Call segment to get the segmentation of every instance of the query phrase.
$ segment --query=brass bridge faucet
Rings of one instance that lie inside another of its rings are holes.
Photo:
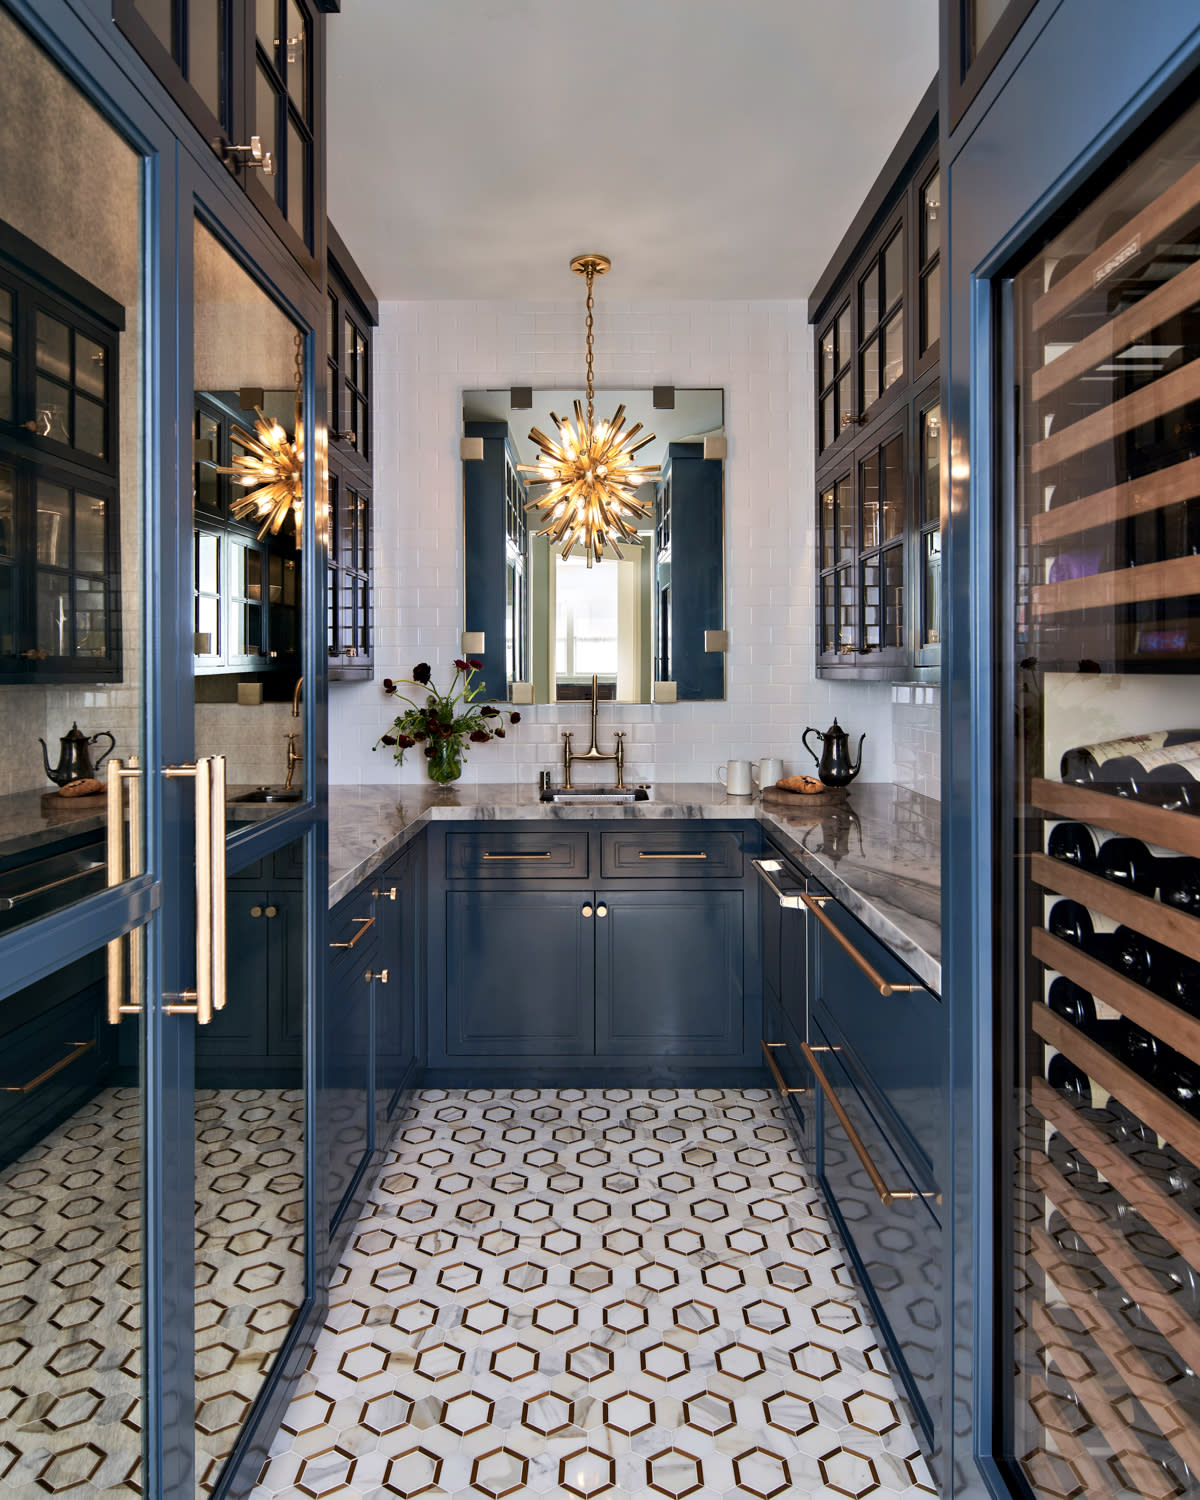
[[[591,697],[591,742],[587,752],[573,752],[572,747],[572,733],[563,732],[563,785],[566,790],[572,789],[571,770],[573,761],[616,761],[616,789],[624,789],[624,732],[614,731],[616,746],[614,752],[601,752],[597,746],[598,690],[597,674],[593,674]]]

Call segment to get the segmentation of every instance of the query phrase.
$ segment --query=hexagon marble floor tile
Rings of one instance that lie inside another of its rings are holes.
[[[487,1499],[538,1495],[600,1500],[800,1496],[888,1497],[936,1494],[911,1426],[816,1190],[808,1184],[775,1095],[765,1090],[535,1090],[420,1092],[394,1131],[377,1188],[336,1275],[328,1320],[252,1497]]]

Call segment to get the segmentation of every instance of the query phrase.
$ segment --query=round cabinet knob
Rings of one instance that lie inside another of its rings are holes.
[[[276,906],[272,905],[268,905],[265,909],[265,915],[268,919],[273,918],[278,914],[278,910]]]
[[[585,904],[582,908],[582,915],[586,918],[592,917],[593,913],[593,907],[589,904]]]
[[[256,919],[263,917],[263,907],[256,905],[250,908],[250,913],[251,917]]]
[[[385,968],[379,971],[366,971],[364,978],[368,983],[377,980],[382,984],[387,984],[389,981],[389,970]]]
[[[596,909],[596,914],[598,918],[605,918],[608,914],[608,907],[604,904],[599,904]]]

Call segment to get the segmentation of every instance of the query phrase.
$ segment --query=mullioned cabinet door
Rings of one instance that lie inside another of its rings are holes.
[[[594,896],[592,891],[452,890],[446,894],[446,1054],[451,1057],[524,1057],[592,1055],[595,1036],[594,977]]]
[[[596,958],[596,1055],[622,1057],[737,1055],[743,1048],[743,891],[735,890],[656,891],[601,892],[598,898],[608,914],[595,918]]]

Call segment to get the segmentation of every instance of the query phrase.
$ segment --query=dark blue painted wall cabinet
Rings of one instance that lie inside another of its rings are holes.
[[[947,683],[943,709],[948,775],[943,871],[946,993],[952,1045],[951,1169],[942,1217],[953,1240],[941,1363],[953,1372],[951,1484],[956,1495],[1181,1494],[1196,1490],[1192,1361],[1178,1352],[1195,1339],[1195,1311],[1153,1267],[1174,1265],[1189,1286],[1196,1267],[1194,1203],[1169,1186],[1175,1249],[1160,1231],[1130,1239],[1128,1144],[1151,1172],[1178,1153],[1195,1162],[1193,1116],[1161,1112],[1180,1066],[1145,1077],[1113,1051],[1113,1029],[1146,1047],[1123,1008],[1144,984],[1118,992],[1097,953],[1061,954],[1037,931],[1049,909],[1029,881],[1044,853],[1046,798],[1062,807],[1059,755],[1069,745],[1191,721],[1156,718],[1156,704],[1194,705],[1194,660],[1147,672],[1146,652],[1190,640],[1195,584],[1180,603],[1139,595],[1147,612],[1132,633],[1109,605],[1108,625],[1098,629],[1094,590],[1105,571],[1145,580],[1145,529],[1113,527],[1106,545],[1133,550],[1049,576],[1056,555],[1081,551],[1068,502],[1085,499],[1083,521],[1133,479],[1140,496],[1163,466],[1185,462],[1190,413],[1162,392],[1194,368],[1194,339],[1151,327],[1137,335],[1146,363],[1125,371],[1131,341],[1110,338],[1098,369],[1082,336],[1143,318],[1152,296],[1175,286],[1195,257],[1194,216],[1144,232],[1135,219],[1161,192],[1169,151],[1133,173],[1125,200],[1101,197],[1139,153],[1194,102],[1200,55],[1200,18],[1191,0],[1171,0],[1133,12],[1117,0],[1019,0],[1009,10],[1028,14],[963,90],[956,27],[943,28],[942,149],[949,259],[943,343]],[[1078,709],[1054,745],[1064,679],[1090,691],[1108,677],[1142,708],[1096,723]],[[1078,1003],[1079,1033],[1049,1007],[1054,960],[1090,981]],[[1127,429],[1116,406],[1125,399],[1149,403],[1148,420]],[[1076,808],[1080,819],[1112,828],[1105,806]],[[1091,379],[1052,392],[1063,369],[1077,368]],[[1076,891],[1101,916],[1095,876]],[[1074,590],[1072,611],[1057,610],[1055,588]],[[1173,823],[1157,830],[1164,849],[1183,836]],[[1177,1399],[1186,1406],[1176,1424],[1161,1402]],[[1091,325],[1063,323],[1073,304]],[[1163,551],[1157,566],[1195,562]],[[1062,538],[1041,551],[1046,530]],[[1086,439],[1103,423],[1100,447]]]
[[[759,975],[756,936],[757,892],[747,858],[757,831],[707,823],[629,832],[628,825],[529,830],[528,825],[496,825],[479,832],[430,830],[430,1017],[428,1082],[450,1086],[488,1082],[621,1081],[643,1087],[682,1081],[755,1081],[760,1076]]]
[[[112,396],[121,466],[110,475],[122,539],[109,601],[121,645],[80,729],[113,731],[122,779],[87,814],[101,838],[99,877],[64,886],[52,912],[31,901],[0,933],[0,1031],[5,1037],[6,1143],[56,1170],[92,1136],[106,1142],[96,1181],[70,1207],[80,1239],[51,1229],[52,1204],[39,1207],[41,1250],[19,1272],[34,1293],[21,1362],[1,1371],[6,1493],[33,1493],[75,1482],[79,1430],[31,1424],[29,1414],[66,1395],[79,1366],[54,1360],[56,1289],[81,1285],[91,1255],[105,1267],[94,1285],[105,1342],[85,1378],[124,1419],[89,1424],[90,1485],[111,1495],[173,1500],[246,1493],[322,1316],[324,1234],[315,1235],[315,1073],[325,967],[324,688],[324,558],[315,523],[321,443],[306,444],[305,502],[298,555],[305,690],[298,726],[311,750],[303,762],[304,799],[255,824],[209,801],[207,768],[178,776],[196,763],[194,487],[197,309],[221,301],[206,273],[229,268],[287,328],[285,386],[292,375],[293,332],[299,334],[301,404],[309,418],[326,409],[322,227],[322,18],[302,2],[305,36],[283,29],[290,6],[121,5],[123,11],[226,19],[231,70],[245,83],[261,62],[272,72],[272,110],[280,153],[301,169],[261,189],[250,168],[225,166],[169,81],[157,77],[113,19],[113,0],[0,0],[0,203],[6,223],[38,246],[66,292],[72,276],[102,288],[126,313],[109,349],[80,330],[46,325],[30,358],[44,366],[38,409],[80,441],[93,431],[98,392]],[[42,625],[66,633],[100,610],[94,585],[105,546],[97,510],[46,491],[38,505],[58,513],[59,597],[39,583]],[[62,839],[32,780],[25,797],[35,838]],[[3,412],[10,443],[37,444],[35,412]],[[232,912],[229,967],[218,966],[220,912]],[[205,235],[221,249],[206,264],[195,248]],[[240,1355],[231,1366],[216,1353],[233,1336]],[[98,663],[102,641],[87,634],[84,654]],[[228,859],[228,905],[220,898],[222,854]],[[306,92],[294,123],[292,88]],[[237,357],[250,338],[226,341]]]

